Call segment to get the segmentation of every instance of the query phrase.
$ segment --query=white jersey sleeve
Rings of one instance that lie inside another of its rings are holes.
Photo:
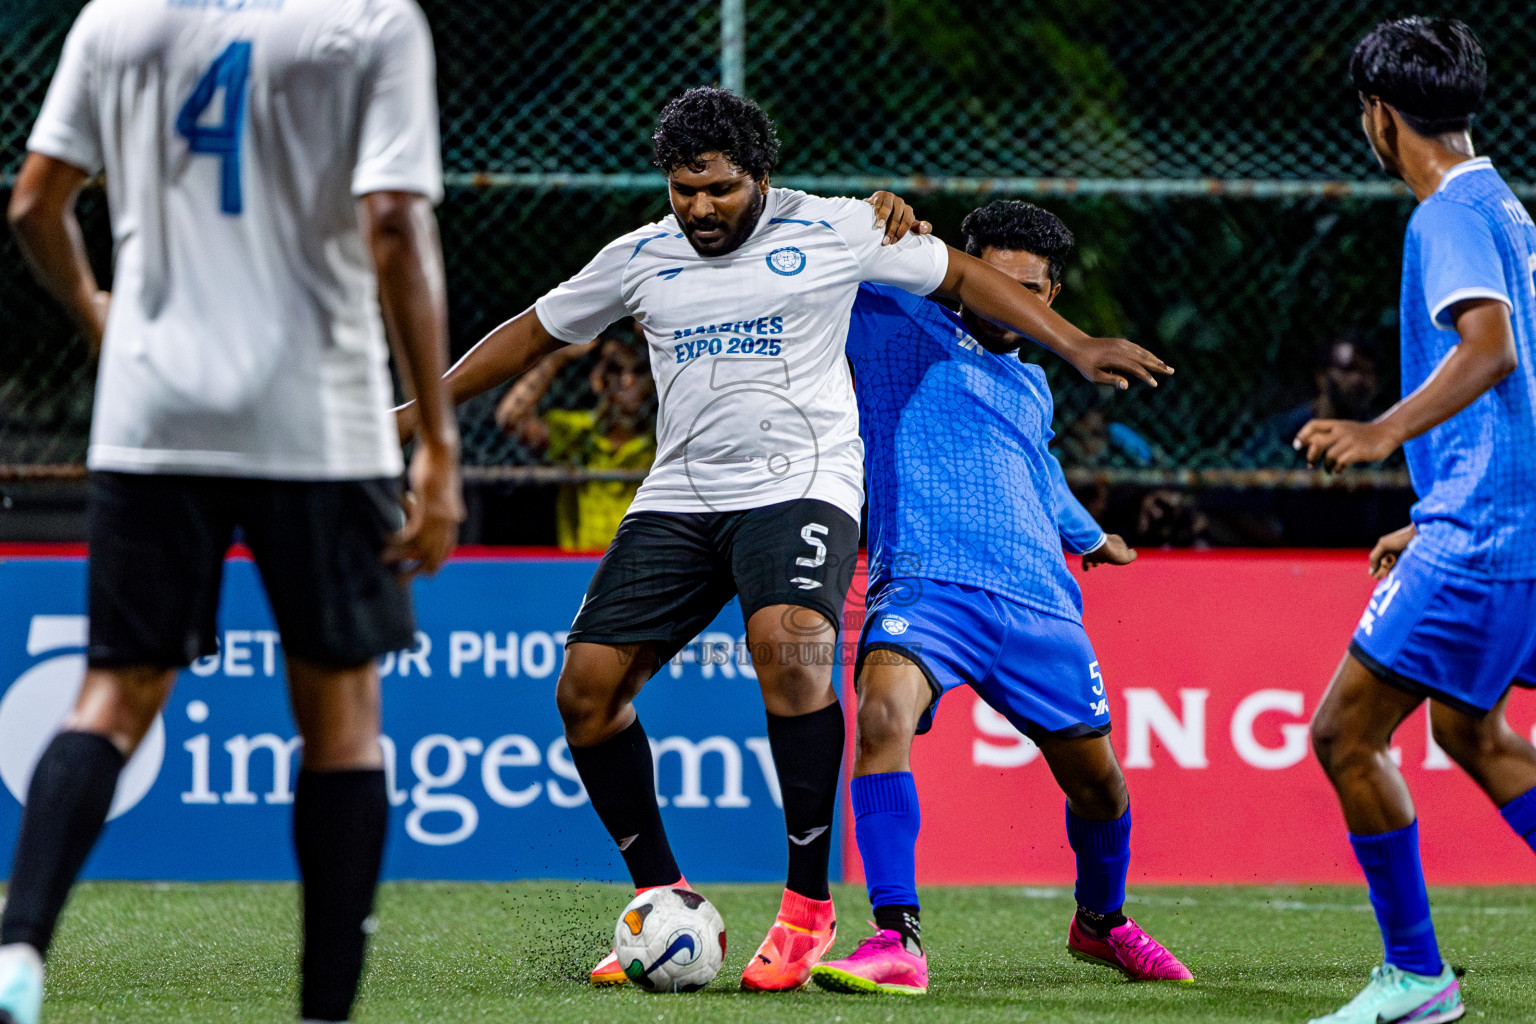
[[[578,273],[540,297],[534,305],[540,322],[551,335],[569,344],[582,344],[592,340],[606,327],[630,313],[623,295],[623,275],[630,261],[651,239],[668,237],[669,233],[657,223],[623,236],[609,243]]]
[[[827,200],[834,208],[826,221],[843,239],[859,262],[862,281],[896,287],[915,294],[926,295],[936,290],[942,283],[948,270],[948,246],[935,236],[910,233],[897,243],[887,246],[881,245],[885,232],[876,229],[873,209],[866,201],[853,199]]]
[[[400,191],[426,195],[434,204],[442,200],[443,191],[433,45],[426,19],[415,3],[394,3],[377,25],[372,63],[363,85],[360,108],[362,113],[357,160],[352,177],[352,193],[358,196],[380,191]]]
[[[102,150],[93,103],[95,92],[91,83],[92,65],[88,50],[94,45],[94,25],[100,20],[92,17],[92,8],[88,6],[76,21],[67,36],[59,63],[27,145],[30,151],[61,160],[93,176],[103,168]]]

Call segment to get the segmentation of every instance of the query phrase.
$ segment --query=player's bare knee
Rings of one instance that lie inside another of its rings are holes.
[[[1387,747],[1379,747],[1336,723],[1324,723],[1324,728],[1319,728],[1319,723],[1314,720],[1312,734],[1313,749],[1324,772],[1335,782],[1353,777],[1371,775],[1378,769],[1380,759],[1387,756]]]
[[[602,699],[591,688],[580,685],[563,672],[556,687],[556,703],[567,737],[575,741],[595,728],[599,728],[605,716],[604,711],[609,701]]]
[[[594,685],[591,680],[579,680],[563,672],[556,688],[556,706],[561,718],[566,739],[572,746],[592,746],[609,738],[623,727],[630,701],[620,688]]]
[[[1079,817],[1091,821],[1112,821],[1122,816],[1129,806],[1128,793],[1123,777],[1101,777],[1097,778],[1075,778],[1062,787],[1072,812]]]
[[[1093,820],[1112,820],[1124,814],[1129,805],[1129,796],[1126,781],[1116,762],[1110,762],[1099,772],[1086,777],[1077,797],[1084,807],[1093,810]]]
[[[765,670],[758,668],[759,681],[769,712],[776,715],[791,716],[811,713],[827,706],[837,699],[828,667],[815,664],[807,664],[790,660],[778,662]]]
[[[63,725],[65,729],[99,734],[107,737],[126,756],[131,756],[150,729],[169,696],[175,677],[175,671],[157,667],[89,668],[74,707]]]
[[[870,695],[860,701],[857,722],[857,740],[859,755],[865,757],[882,753],[910,744],[915,734],[916,718],[907,703],[892,693]]]
[[[1339,762],[1342,752],[1351,747],[1351,741],[1341,717],[1330,713],[1325,704],[1314,717],[1309,730],[1309,736],[1313,752],[1324,771],[1331,774],[1335,765]]]
[[[656,661],[653,650],[647,646],[617,647],[588,644],[572,644],[567,649],[567,656],[556,685],[556,704],[568,742],[576,746],[590,746],[607,739],[627,725],[632,718],[630,707],[633,699],[655,671]]]

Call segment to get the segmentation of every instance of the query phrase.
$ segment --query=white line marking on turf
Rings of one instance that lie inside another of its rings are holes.
[[[1198,899],[1188,896],[1172,897],[1138,894],[1127,894],[1126,903],[1151,906],[1190,907],[1197,906],[1269,910],[1281,912],[1330,912],[1341,911],[1371,913],[1372,908],[1369,903],[1316,902],[1281,898],[1262,900],[1213,900],[1208,897]],[[1433,909],[1437,915],[1456,914],[1498,916],[1505,915],[1530,915],[1534,908],[1503,906],[1474,906],[1451,904],[1436,904]],[[1023,899],[1046,900],[1071,897],[1071,891],[1065,888],[1047,887],[1018,887],[1006,891]]]

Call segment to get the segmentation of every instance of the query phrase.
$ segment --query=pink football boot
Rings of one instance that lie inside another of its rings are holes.
[[[893,930],[877,930],[875,934],[862,941],[855,951],[843,959],[819,964],[811,970],[811,979],[820,987],[830,991],[852,993],[881,993],[914,996],[924,995],[927,991],[927,966],[925,953],[914,954],[906,949],[900,934]]]
[[[1177,958],[1130,919],[1113,929],[1105,939],[1096,938],[1080,927],[1075,915],[1069,929],[1068,952],[1079,960],[1115,968],[1134,981],[1170,981],[1193,982],[1193,975]]]

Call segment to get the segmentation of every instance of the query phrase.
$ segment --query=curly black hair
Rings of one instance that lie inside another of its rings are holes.
[[[702,168],[702,154],[719,152],[758,181],[767,177],[775,164],[779,149],[774,124],[755,102],[716,87],[695,87],[670,100],[663,110],[652,138],[654,165],[667,174],[681,167]]]
[[[1055,215],[1029,202],[1016,200],[996,200],[969,213],[960,224],[966,253],[979,257],[986,248],[1026,251],[1047,259],[1052,285],[1059,284],[1066,260],[1074,245],[1074,236]]]
[[[1354,89],[1366,96],[1376,96],[1397,110],[1411,129],[1427,137],[1468,130],[1486,90],[1487,65],[1477,38],[1465,24],[1454,19],[1411,17],[1380,23],[1358,43],[1351,56],[1349,70]]]

